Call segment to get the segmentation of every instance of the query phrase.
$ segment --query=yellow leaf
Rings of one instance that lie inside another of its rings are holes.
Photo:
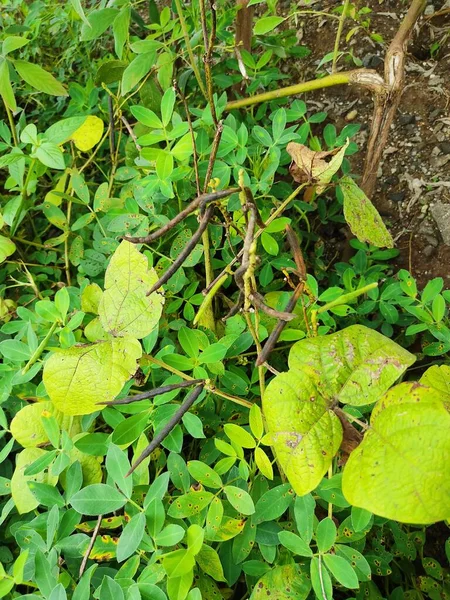
[[[90,115],[87,118],[81,127],[80,127],[73,133],[71,138],[74,142],[76,147],[83,152],[85,152],[93,148],[100,140],[102,136],[104,128],[104,123],[100,118]]]

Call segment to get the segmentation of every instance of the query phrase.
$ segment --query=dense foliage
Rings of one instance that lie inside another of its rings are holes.
[[[436,278],[419,291],[410,272],[395,269],[394,240],[351,169],[359,125],[350,122],[339,132],[326,113],[310,110],[306,98],[277,98],[283,60],[300,61],[310,53],[295,37],[295,8],[287,18],[277,15],[275,2],[249,1],[257,9],[249,51],[234,43],[239,6],[232,1],[159,4],[121,0],[96,3],[6,0],[1,10],[0,95],[0,171],[2,175],[0,226],[0,427],[0,598],[103,600],[293,599],[347,597],[398,600],[447,599],[450,592],[445,520],[450,519],[450,412],[450,291]],[[370,29],[369,10],[346,2],[325,17],[353,21],[347,38],[368,36],[379,45],[384,40]],[[332,62],[359,66],[351,51],[337,47],[318,64],[318,79]],[[327,241],[348,225],[352,233],[341,261]],[[245,109],[232,108],[231,100],[267,91],[275,94]],[[315,17],[313,5],[304,16]]]

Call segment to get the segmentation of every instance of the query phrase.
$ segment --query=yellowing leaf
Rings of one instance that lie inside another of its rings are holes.
[[[81,423],[79,419],[72,419],[72,424],[70,417],[64,415],[55,409],[51,401],[46,401],[27,405],[17,412],[11,422],[10,427],[11,433],[18,443],[25,447],[35,447],[47,443],[49,439],[42,423],[42,417],[45,413],[53,415],[62,429],[68,431],[70,426],[70,433],[73,435],[81,430]]]
[[[428,524],[450,518],[450,482],[448,460],[450,453],[450,414],[444,403],[437,400],[435,389],[420,384],[414,390],[408,401],[405,397],[409,383],[404,383],[389,391],[380,401],[383,408],[372,416],[371,425],[362,442],[351,454],[343,474],[342,487],[346,499],[352,504],[389,519],[415,524]]]
[[[23,514],[29,512],[38,506],[39,502],[28,487],[28,481],[33,481],[55,485],[57,481],[57,477],[51,476],[43,472],[30,476],[25,476],[24,471],[29,465],[42,456],[46,454],[45,450],[38,448],[27,448],[17,455],[15,470],[11,479],[11,491],[14,502],[19,514]]]
[[[102,136],[104,128],[104,124],[102,120],[95,116],[91,115],[86,118],[84,123],[72,134],[71,139],[73,140],[75,145],[80,151],[85,152],[93,148],[100,140]]]
[[[340,181],[340,185],[344,198],[344,216],[352,232],[360,241],[369,243],[376,246],[392,248],[394,244],[392,237],[386,228],[379,213],[366,195],[350,177],[346,176]]]
[[[137,359],[142,355],[142,350],[138,340],[131,338],[124,338],[111,340],[87,346],[75,346],[53,354],[45,363],[43,375],[43,381],[49,396],[57,409],[67,415],[78,415],[89,414],[101,408],[97,403],[113,400],[120,391],[127,380],[133,375],[137,368]]]
[[[0,263],[7,259],[6,258],[14,253],[16,249],[15,243],[8,238],[4,236],[0,235]]]
[[[155,292],[147,297],[147,293],[158,278],[154,269],[149,269],[147,258],[136,249],[135,245],[127,241],[122,241],[112,257],[105,275],[105,290],[101,298],[99,306],[99,315],[103,328],[115,336],[132,336],[139,339],[145,337],[155,329],[161,316],[164,299],[161,293]]]

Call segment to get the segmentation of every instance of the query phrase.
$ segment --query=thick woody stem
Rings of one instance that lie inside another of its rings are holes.
[[[372,197],[376,182],[378,169],[388,137],[390,128],[399,105],[404,85],[406,50],[411,34],[415,24],[425,8],[426,0],[413,0],[408,11],[388,49],[385,59],[385,82],[387,93],[376,95],[374,112],[365,163],[364,173],[361,186],[367,196]]]

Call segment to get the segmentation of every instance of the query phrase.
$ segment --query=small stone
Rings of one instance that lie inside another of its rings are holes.
[[[394,175],[394,176],[387,177],[385,180],[385,183],[389,186],[394,186],[398,184],[399,183],[399,179],[398,176]]]
[[[345,116],[345,120],[349,122],[349,121],[353,121],[357,116],[358,115],[358,111],[355,109],[353,110],[352,110]]]
[[[435,253],[436,249],[431,245],[429,245],[425,247],[422,254],[428,258],[432,256]]]
[[[394,192],[388,194],[389,199],[393,201],[394,202],[400,203],[401,202],[405,199],[406,195],[406,193],[404,192]]]
[[[439,243],[439,242],[434,236],[430,235],[426,235],[425,237],[426,239],[429,243],[431,245],[434,247],[438,247]]]
[[[410,123],[406,125],[405,130],[411,135],[413,135],[418,132],[417,131],[416,125],[414,123]]]
[[[441,202],[436,202],[431,208],[431,212],[434,219],[445,244],[450,246],[450,204],[444,204]]]
[[[429,4],[425,9],[424,11],[424,15],[427,16],[433,15],[435,11],[435,8],[433,4]]]
[[[434,120],[441,114],[442,110],[439,108],[437,108],[430,112],[429,117],[430,120]]]
[[[415,115],[405,114],[404,114],[399,117],[398,121],[401,126],[403,126],[415,123],[415,119],[416,119]]]
[[[445,141],[445,142],[440,143],[439,146],[440,150],[445,154],[450,154],[450,142]]]

